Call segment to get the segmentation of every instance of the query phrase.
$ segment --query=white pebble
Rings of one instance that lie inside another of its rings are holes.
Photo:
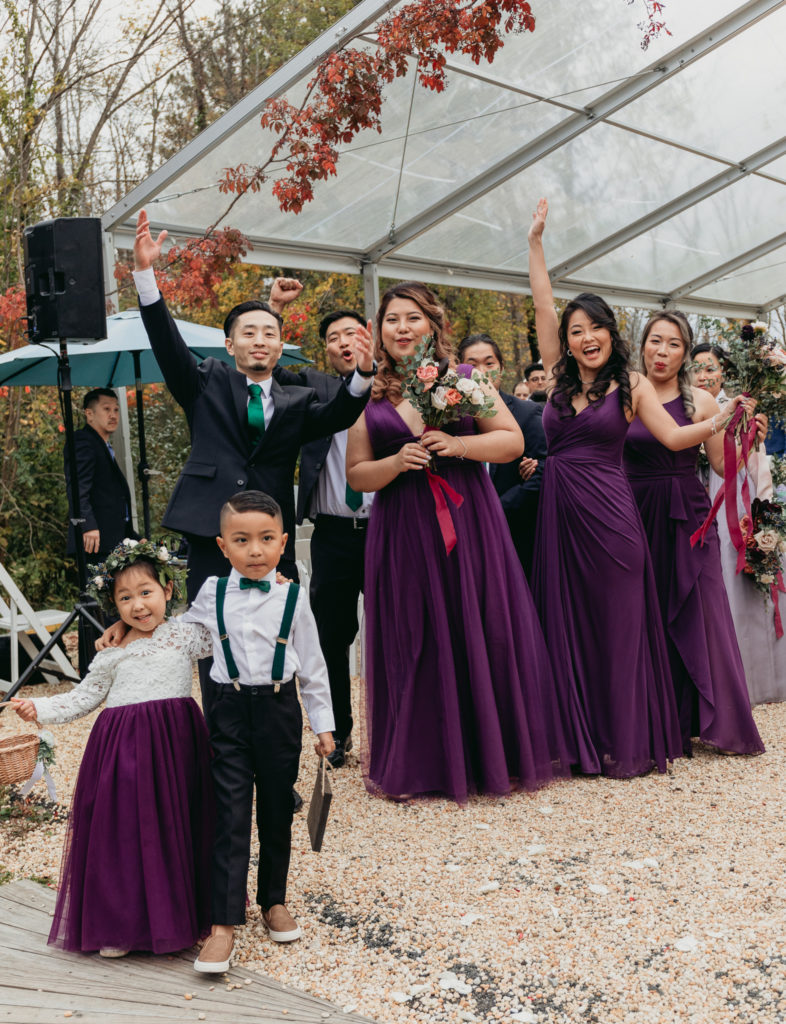
[[[462,871],[460,865],[454,864],[445,864],[445,870],[453,873]]]
[[[659,868],[659,862],[654,858],[649,857],[644,859],[643,862],[644,866],[650,868]]]
[[[408,1002],[411,997],[407,994],[401,991],[396,990],[391,992],[389,997],[391,1001],[396,1003],[401,1004]]]
[[[698,942],[694,936],[687,935],[682,937],[675,942],[675,949],[681,952],[695,952],[698,948]]]
[[[525,1024],[534,1024],[538,1019],[535,1014],[528,1010],[525,1009],[512,1014],[510,1020],[518,1022],[525,1022]]]
[[[474,824],[474,828],[480,830],[490,830],[490,825],[486,823],[479,822]]]
[[[485,894],[499,890],[500,886],[499,882],[495,880],[488,880],[480,885],[478,889],[479,894]]]
[[[637,870],[642,870],[646,863],[642,860],[631,860],[623,862],[623,866],[626,867]]]
[[[588,887],[591,892],[597,895],[606,895],[609,893],[609,889],[606,885],[600,884],[590,884]]]
[[[546,804],[538,806],[539,813],[546,815],[552,815],[554,810],[553,806]]]
[[[439,981],[440,988],[444,990],[451,990],[463,995],[471,994],[472,986],[466,982],[461,980],[452,972],[445,972],[440,976]]]
[[[482,919],[482,915],[474,912],[467,912],[458,919],[460,924],[464,926],[468,926],[474,923],[474,922]]]
[[[527,854],[531,857],[540,855],[546,853],[547,849],[546,845],[542,844],[533,844],[527,848]]]

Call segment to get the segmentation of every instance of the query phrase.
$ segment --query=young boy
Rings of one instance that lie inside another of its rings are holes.
[[[214,660],[210,675],[213,701],[209,724],[217,807],[216,834],[212,865],[212,931],[194,964],[198,972],[221,973],[228,970],[236,925],[244,923],[250,849],[253,790],[256,785],[258,830],[260,849],[256,899],[271,938],[281,943],[299,939],[301,930],[285,906],[293,811],[292,789],[297,777],[302,739],[302,718],[294,677],[296,673],[310,725],[317,735],[316,754],[326,756],[334,750],[334,724],[329,685],[314,618],[306,596],[295,584],[276,583],[276,567],[287,543],[280,506],[270,496],[254,490],[238,493],[222,507],[218,545],[233,566],[229,578],[208,577],[183,620],[204,624],[213,634]]]

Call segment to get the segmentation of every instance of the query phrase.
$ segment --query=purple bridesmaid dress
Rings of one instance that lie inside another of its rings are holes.
[[[618,388],[572,417],[562,417],[550,401],[542,417],[550,451],[543,478],[538,524],[533,588],[552,661],[562,713],[572,731],[574,765],[582,772],[627,777],[667,768],[668,761],[682,754],[682,744],[650,556],[637,507],[622,465],[622,450],[628,428]]]
[[[533,603],[498,497],[484,468],[477,461],[437,458],[434,469],[465,499],[459,508],[447,502],[458,540],[451,554],[447,554],[425,470],[404,472],[375,495],[367,540],[365,577],[366,653],[366,741],[364,765],[368,790],[396,797],[420,794],[443,794],[462,802],[471,793],[507,794],[514,787],[535,788],[570,772],[555,703],[549,657]],[[405,444],[416,440],[394,406],[386,399],[370,402],[364,414],[376,458],[394,454]],[[449,431],[473,434],[473,420],[467,417]]]
[[[695,474],[698,446],[675,453],[664,447],[638,419],[630,426],[624,452],[624,463],[648,538],[667,641],[668,652],[680,720],[684,749],[690,751],[692,735],[724,751],[750,755],[765,750],[752,716],[743,667],[722,574],[717,532],[714,523],[702,545],[691,548],[690,537],[705,519],[710,509],[709,497]],[[663,406],[680,426],[691,422],[685,411],[681,396]]]

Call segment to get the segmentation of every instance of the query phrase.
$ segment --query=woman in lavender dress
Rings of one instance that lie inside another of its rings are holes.
[[[498,498],[482,462],[506,462],[521,454],[524,441],[514,419],[497,395],[495,417],[473,420],[470,416],[442,430],[425,431],[419,412],[401,395],[400,360],[411,355],[422,336],[434,334],[438,358],[450,356],[444,312],[428,287],[412,282],[394,286],[383,296],[377,318],[379,371],[366,412],[350,430],[347,452],[348,483],[356,490],[376,492],[367,538],[365,588],[366,638],[366,740],[364,766],[369,789],[397,798],[438,792],[461,802],[472,792],[506,794],[514,785],[532,789],[567,771],[561,728],[557,720],[549,658],[532,600]],[[456,545],[448,554],[436,512],[433,480],[425,470],[430,454],[435,472],[464,499],[459,507],[449,501],[447,512],[455,529]]]
[[[669,760],[682,754],[682,742],[649,550],[632,492],[622,467],[622,450],[630,422],[638,415],[660,442],[677,451],[706,440],[723,427],[719,416],[680,428],[665,410],[647,379],[629,370],[629,354],[610,308],[599,296],[583,294],[567,304],[560,321],[555,311],[542,240],[549,205],[541,199],[530,228],[530,279],[535,307],[538,341],[552,391],[542,420],[550,449],[542,486],[535,554],[534,593],[552,659],[563,716],[571,723],[578,770],[627,778],[656,768],[665,772]]]
[[[631,424],[624,449],[624,464],[643,522],[652,557],[685,753],[690,753],[692,735],[724,751],[746,754],[759,753],[764,749],[752,716],[744,671],[722,575],[717,530],[713,523],[702,546],[691,547],[690,538],[705,520],[710,510],[709,498],[696,473],[698,446],[674,452],[664,447],[638,419]],[[642,373],[651,381],[660,402],[678,424],[689,424],[719,413],[721,408],[708,392],[691,386],[689,380],[692,331],[683,313],[668,312],[654,315],[644,329],[641,346]],[[723,473],[723,435],[717,434],[704,443],[707,455],[716,471]]]

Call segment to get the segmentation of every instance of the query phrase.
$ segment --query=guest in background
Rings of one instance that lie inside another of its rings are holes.
[[[298,525],[307,517],[315,524],[311,540],[311,567],[310,598],[328,671],[335,721],[335,750],[327,757],[333,768],[341,767],[353,746],[349,649],[358,632],[358,598],[363,589],[366,535],[373,494],[353,491],[346,479],[347,430],[304,444],[301,454],[297,510]],[[357,367],[356,345],[359,337],[370,339],[363,317],[355,311],[342,309],[326,314],[319,326],[320,338],[325,342],[326,354],[336,375],[330,375],[310,367],[296,373],[278,366],[273,375],[280,385],[296,384],[313,388],[321,402],[329,402],[343,385],[343,381],[354,373],[370,378],[376,371],[376,363],[368,373]],[[289,301],[300,292],[299,282],[280,279],[278,292]]]
[[[776,639],[772,606],[742,573],[736,573],[737,553],[730,536],[725,511],[722,505],[717,521],[722,571],[745,673],[749,697],[752,704],[786,700],[786,639]],[[722,409],[730,401],[723,388],[723,373],[727,360],[726,354],[717,346],[702,344],[693,348],[691,354],[694,365],[694,384],[712,394]],[[753,451],[749,455],[747,470],[740,469],[737,482],[738,505],[737,511],[740,518],[744,513],[741,495],[742,483],[747,476],[751,498],[771,499],[773,495],[772,477],[765,451]],[[710,467],[707,482],[710,502],[714,501],[723,483],[723,476]]]
[[[501,390],[501,377],[504,367],[503,356],[498,346],[488,334],[474,334],[464,338],[458,349],[458,362],[472,365],[483,371],[491,374],[502,399],[521,429],[525,443],[523,458],[516,458],[507,463],[489,465],[489,474],[501,501],[517,554],[529,580],[531,573],[540,489],[547,449],[542,423],[543,405],[521,400]]]
[[[136,538],[131,521],[131,497],[128,484],[117,462],[111,443],[111,436],[119,424],[119,405],[116,393],[109,388],[96,388],[84,395],[83,404],[86,425],[74,433],[77,474],[84,549],[92,562],[104,561],[115,546],[126,537]],[[70,515],[75,517],[71,504],[70,473],[69,461],[64,450],[64,464]],[[69,523],[67,553],[73,555],[77,549],[73,524]]]
[[[525,400],[529,397],[530,391],[528,383],[523,380],[516,383],[513,393],[515,397],[521,400]]]
[[[751,713],[744,671],[722,575],[717,530],[713,524],[702,545],[691,546],[690,538],[710,514],[710,500],[696,473],[699,444],[677,452],[668,450],[637,418],[628,429],[623,461],[642,519],[652,557],[685,753],[690,755],[692,735],[725,752],[744,754],[759,753],[764,749]],[[692,332],[687,318],[677,311],[654,314],[643,330],[640,355],[642,372],[651,382],[665,410],[681,425],[696,422],[721,412],[717,403],[706,391],[690,386],[690,371]],[[724,435],[720,431],[704,443],[712,466],[722,470]]]
[[[530,395],[534,392],[545,391],[546,387],[546,374],[542,362],[530,362],[524,369],[524,378],[530,390]]]

